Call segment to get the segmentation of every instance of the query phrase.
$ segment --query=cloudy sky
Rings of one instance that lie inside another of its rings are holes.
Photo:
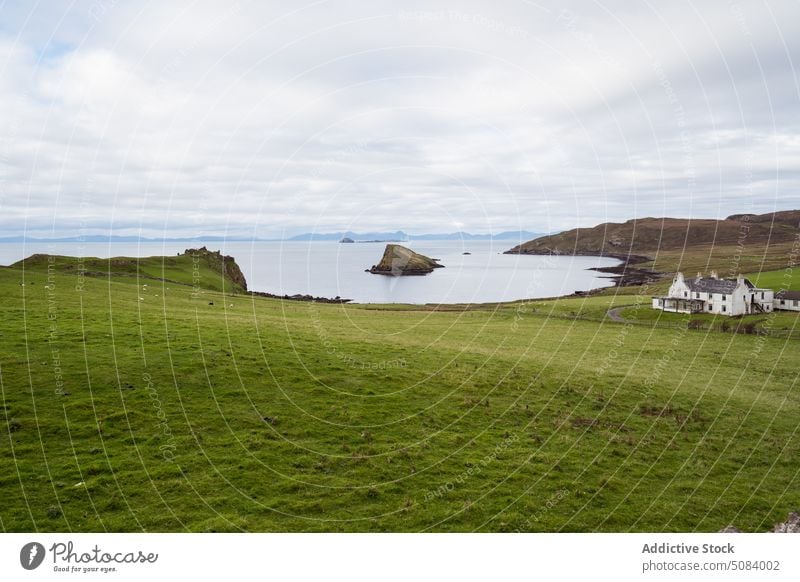
[[[800,5],[797,1],[644,2],[491,2],[275,1],[0,1],[0,236],[96,233],[190,236],[213,234],[270,236],[308,231],[405,229],[410,232],[531,230],[545,232],[645,216],[713,217],[800,207]]]

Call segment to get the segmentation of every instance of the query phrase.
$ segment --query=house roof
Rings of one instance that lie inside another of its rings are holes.
[[[692,279],[685,279],[686,286],[693,292],[704,292],[728,294],[733,292],[738,285],[738,281],[734,279],[700,278],[694,278]],[[745,285],[751,289],[755,287],[748,279],[744,279]]]
[[[800,291],[781,290],[781,291],[776,292],[774,297],[778,299],[800,300]]]

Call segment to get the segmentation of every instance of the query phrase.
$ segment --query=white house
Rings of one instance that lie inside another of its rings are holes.
[[[709,277],[702,277],[699,273],[694,279],[685,279],[682,273],[677,272],[667,295],[652,298],[652,308],[664,311],[684,313],[704,313],[734,316],[758,313],[771,312],[774,304],[774,294],[772,290],[757,288],[747,279],[741,276],[734,279],[720,279],[714,271]]]
[[[780,310],[800,311],[800,291],[794,291],[783,290],[776,292],[774,296],[773,309]]]

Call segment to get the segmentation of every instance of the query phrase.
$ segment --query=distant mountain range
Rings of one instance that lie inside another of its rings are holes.
[[[32,243],[131,243],[144,242],[149,243],[172,242],[191,242],[250,241],[253,239],[237,238],[233,238],[218,236],[213,236],[170,238],[149,238],[137,236],[119,236],[97,235],[89,235],[81,237],[76,236],[68,237],[42,238],[23,236],[0,237],[0,243],[21,243],[23,242]]]
[[[436,233],[412,235],[399,230],[394,232],[370,232],[358,233],[350,231],[327,233],[306,233],[294,236],[286,240],[295,241],[337,241],[347,238],[357,241],[403,241],[426,240],[464,240],[469,241],[492,240],[512,240],[522,242],[536,238],[544,234],[527,231],[506,231],[495,234],[473,234],[464,232],[444,233]]]
[[[463,232],[410,235],[403,231],[389,232],[373,232],[357,233],[348,231],[330,233],[307,233],[296,235],[286,239],[279,239],[209,236],[162,238],[151,238],[136,236],[121,236],[97,235],[44,238],[22,236],[0,237],[0,243],[151,243],[174,242],[248,242],[259,241],[263,242],[283,240],[292,241],[330,241],[337,242],[347,237],[355,241],[378,241],[453,240],[478,241],[483,240],[504,240],[522,242],[544,235],[528,231],[507,231],[495,234],[472,234]]]

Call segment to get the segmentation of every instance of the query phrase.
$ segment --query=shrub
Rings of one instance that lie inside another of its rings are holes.
[[[757,334],[758,332],[755,321],[748,323],[742,323],[736,328],[736,332],[738,333],[750,335]]]

